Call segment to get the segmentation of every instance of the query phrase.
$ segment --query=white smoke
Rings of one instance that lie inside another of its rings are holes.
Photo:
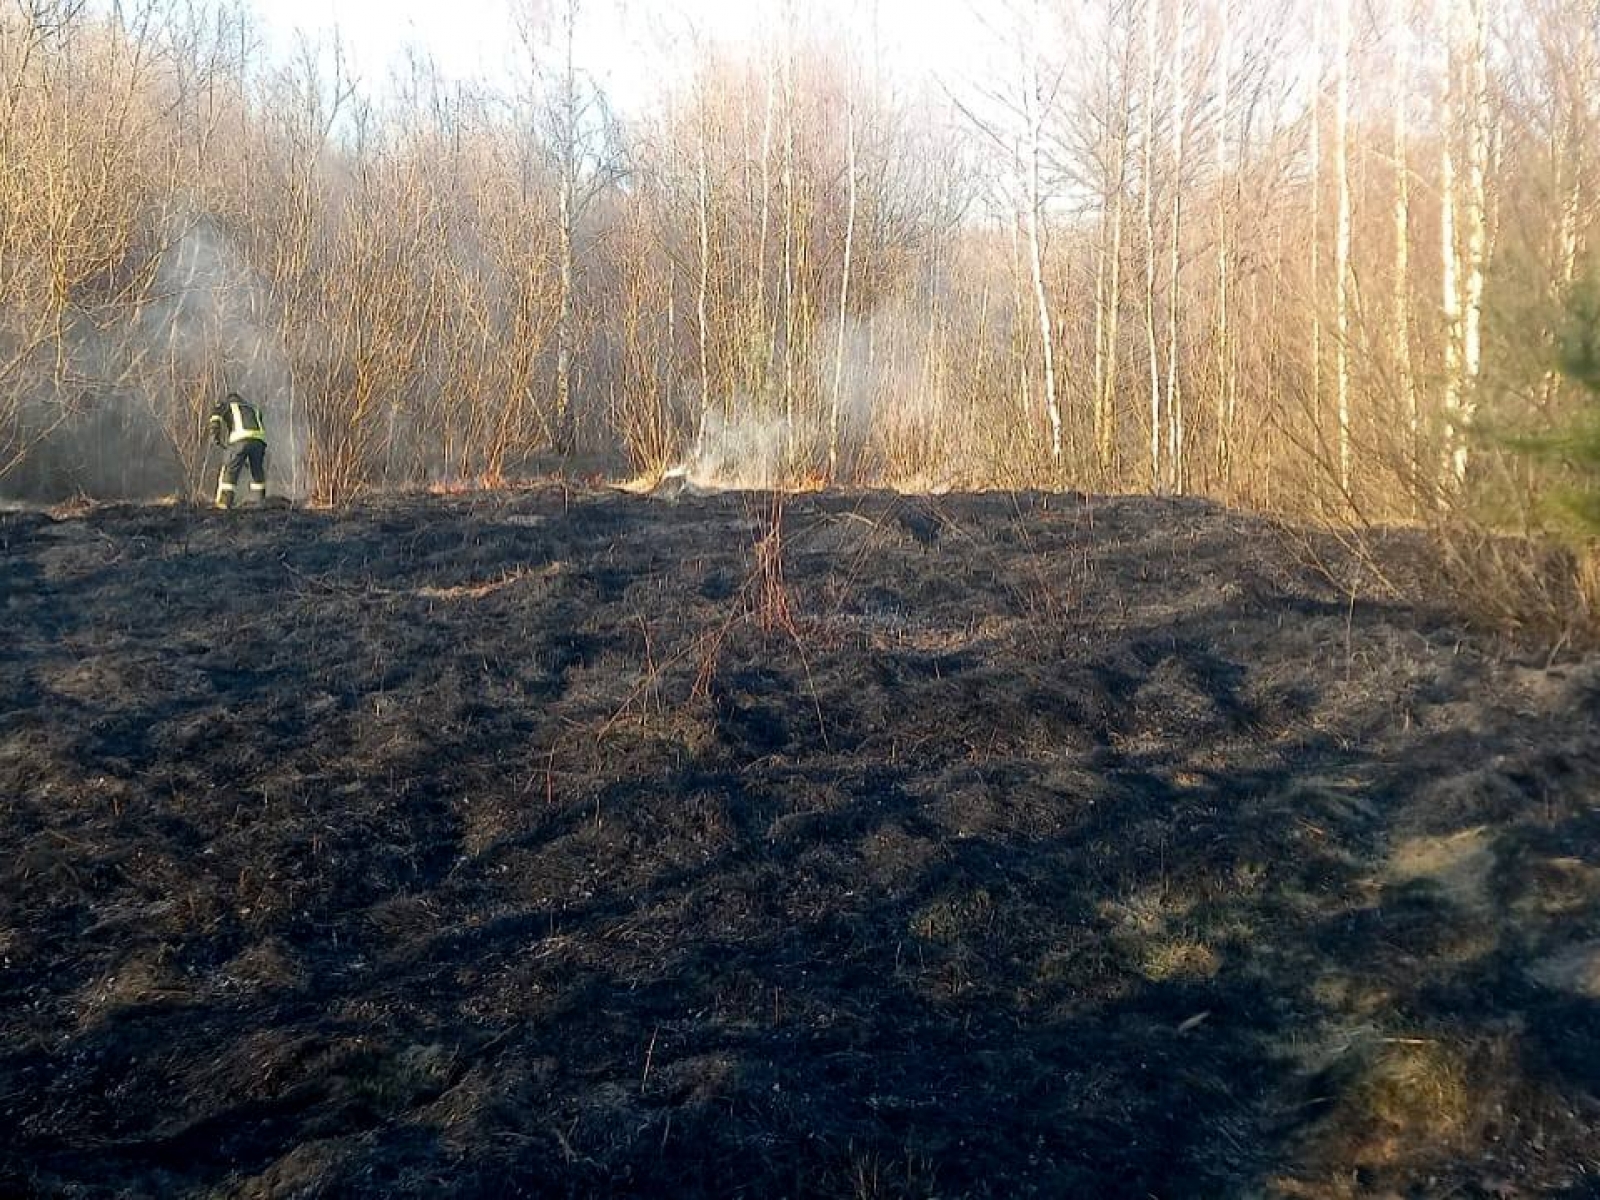
[[[208,493],[219,458],[206,447],[206,417],[211,405],[234,389],[264,408],[270,437],[269,486],[277,494],[300,495],[304,489],[305,419],[298,409],[292,363],[276,330],[268,291],[213,220],[189,216],[150,230],[121,268],[141,286],[112,296],[87,295],[29,355],[19,356],[6,386],[23,399],[19,418],[27,452],[0,485],[7,495],[34,500],[60,500],[79,493],[93,498],[143,500]],[[18,307],[3,314],[7,329],[34,319],[25,311],[33,297],[3,297]]]
[[[886,303],[867,316],[849,318],[841,331],[835,325],[826,354],[818,364],[818,393],[830,412],[837,403],[839,447],[843,474],[893,486],[942,469],[943,448],[972,406],[958,404],[938,363],[948,351],[948,339],[932,313],[903,303]]]
[[[790,475],[800,445],[794,429],[786,419],[752,412],[730,419],[713,412],[708,415],[697,443],[687,460],[668,473],[668,478],[685,479],[694,486],[710,489],[759,490],[781,487]]]
[[[171,413],[171,405],[187,405],[197,425],[212,401],[235,391],[262,409],[270,440],[270,485],[273,492],[293,496],[304,495],[306,423],[299,406],[290,356],[273,323],[268,291],[214,222],[204,218],[192,221],[163,257],[157,276],[156,303],[142,311],[138,334],[158,366],[153,378],[142,380],[146,401],[157,414],[165,410],[174,427],[183,428],[185,413]]]

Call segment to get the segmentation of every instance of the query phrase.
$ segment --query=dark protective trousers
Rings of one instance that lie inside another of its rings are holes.
[[[259,503],[266,499],[266,443],[259,440],[247,440],[228,447],[228,456],[220,475],[216,502],[219,507],[232,508],[234,504],[239,476],[248,464],[251,478],[250,490],[254,499]]]

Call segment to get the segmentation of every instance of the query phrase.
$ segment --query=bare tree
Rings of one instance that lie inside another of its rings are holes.
[[[1230,317],[1232,280],[1231,255],[1233,206],[1225,195],[1226,181],[1233,166],[1230,155],[1230,110],[1235,48],[1234,28],[1235,16],[1230,0],[1218,0],[1217,11],[1220,44],[1218,74],[1215,157],[1215,171],[1218,193],[1216,208],[1216,355],[1216,464],[1219,481],[1226,487],[1232,470],[1232,450],[1231,437],[1236,384]]]
[[[1312,0],[1313,11],[1310,86],[1310,161],[1309,168],[1310,208],[1310,284],[1309,295],[1312,444],[1320,451],[1323,437],[1322,384],[1323,350],[1322,299],[1322,177],[1323,162],[1322,89],[1324,73],[1324,18],[1321,0]]]
[[[1044,385],[1044,404],[1050,427],[1050,456],[1058,466],[1063,458],[1063,429],[1056,373],[1054,328],[1045,276],[1044,217],[1044,196],[1042,182],[1044,133],[1049,104],[1041,58],[1044,36],[1044,0],[1034,0],[1031,26],[1026,55],[1027,77],[1024,93],[1024,179],[1025,213],[1031,276],[1039,326]]]
[[[337,45],[305,47],[289,62],[255,53],[248,24],[213,0],[141,0],[114,18],[69,0],[14,0],[0,11],[0,465],[10,486],[86,484],[107,435],[134,439],[167,488],[192,491],[200,474],[197,428],[206,397],[243,381],[273,405],[288,486],[329,502],[389,484],[510,479],[547,446],[616,445],[649,469],[716,441],[759,440],[780,427],[790,476],[1047,484],[1087,477],[1106,487],[1193,490],[1322,519],[1410,516],[1424,490],[1453,497],[1439,520],[1515,490],[1530,528],[1559,469],[1510,464],[1472,426],[1559,418],[1575,400],[1550,370],[1553,313],[1592,255],[1600,222],[1600,15],[1593,0],[1531,0],[1500,20],[1490,0],[1364,5],[1238,4],[1231,0],[1017,0],[973,10],[1003,55],[994,70],[931,87],[866,79],[863,18],[844,30],[802,5],[779,3],[759,45],[680,38],[669,51],[690,69],[623,122],[585,71],[584,0],[521,3],[527,85],[513,94],[445,81],[424,62],[382,93],[351,77]],[[1393,69],[1362,70],[1369,31]],[[132,486],[134,465],[106,486]]]
[[[1120,318],[1123,295],[1123,272],[1129,159],[1131,155],[1133,56],[1132,4],[1123,0],[1113,0],[1106,12],[1106,52],[1100,57],[1105,73],[1102,83],[1098,161],[1101,211],[1095,259],[1094,404],[1093,420],[1097,465],[1102,479],[1110,483],[1116,472],[1117,396],[1120,360]],[[1120,55],[1111,51],[1120,44]]]
[[[1339,0],[1337,21],[1334,168],[1337,191],[1335,250],[1335,306],[1336,310],[1335,365],[1337,396],[1338,476],[1341,493],[1346,497],[1351,496],[1351,468],[1352,464],[1349,342],[1351,337],[1350,300],[1352,205],[1349,164],[1350,59],[1351,55],[1351,0]]]
[[[1411,0],[1391,0],[1390,19],[1395,37],[1392,144],[1394,179],[1393,215],[1394,237],[1394,268],[1392,311],[1392,333],[1397,389],[1402,399],[1407,432],[1406,457],[1409,471],[1415,473],[1420,457],[1420,415],[1411,349],[1412,334],[1410,241],[1411,235],[1410,98],[1413,85],[1411,64],[1413,41]]]
[[[1179,368],[1182,313],[1182,250],[1184,178],[1187,124],[1189,119],[1187,82],[1188,24],[1185,0],[1173,0],[1173,33],[1169,68],[1170,100],[1171,172],[1172,177],[1168,269],[1168,338],[1166,407],[1168,424],[1168,470],[1166,485],[1174,493],[1185,489],[1185,428],[1181,374]]]
[[[1149,429],[1150,433],[1149,480],[1152,490],[1163,484],[1162,451],[1164,445],[1161,364],[1157,338],[1156,301],[1157,247],[1155,221],[1157,53],[1157,0],[1143,0],[1144,57],[1142,209],[1143,219],[1145,280],[1144,297],[1144,322],[1149,369],[1150,391]]]
[[[1462,390],[1450,415],[1451,475],[1456,486],[1464,484],[1470,459],[1463,431],[1472,424],[1476,413],[1478,384],[1482,371],[1482,326],[1488,242],[1487,176],[1491,137],[1487,69],[1489,49],[1490,0],[1467,0],[1467,15],[1470,25],[1468,59],[1465,68],[1468,164],[1466,215],[1465,293],[1461,337]]]
[[[827,477],[830,481],[838,477],[840,426],[846,365],[846,345],[858,209],[857,120],[854,71],[847,69],[846,122],[847,126],[846,169],[848,199],[838,317],[838,333],[827,442]]]
[[[556,322],[552,440],[557,453],[569,454],[575,449],[577,432],[573,382],[578,339],[576,296],[580,267],[582,222],[600,196],[626,173],[626,161],[617,143],[615,125],[602,93],[577,66],[578,35],[587,0],[554,0],[550,12],[537,7],[533,0],[525,0],[517,15],[520,34],[532,71],[533,103],[556,184],[556,207],[558,312]]]

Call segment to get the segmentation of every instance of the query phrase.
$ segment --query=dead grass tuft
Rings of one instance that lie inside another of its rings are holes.
[[[1142,949],[1140,969],[1145,978],[1153,982],[1190,981],[1205,981],[1213,978],[1221,971],[1222,959],[1210,946],[1198,940],[1179,938],[1165,938],[1151,942]]]
[[[1600,555],[1594,547],[1576,549],[1539,537],[1513,538],[1474,528],[1437,534],[1445,573],[1457,594],[1465,616],[1485,627],[1549,646],[1552,661],[1565,652],[1586,650],[1600,643]]]
[[[1468,1063],[1465,1055],[1453,1046],[1425,1039],[1399,1039],[1386,1043],[1351,1090],[1352,1115],[1372,1129],[1371,1148],[1382,1161],[1407,1153],[1420,1142],[1449,1145],[1459,1141],[1467,1131],[1475,1108],[1468,1082]]]
[[[783,498],[775,493],[761,520],[761,535],[755,542],[753,548],[755,563],[751,593],[754,613],[758,625],[764,633],[783,632],[793,639],[799,640],[784,571]]]
[[[480,600],[524,580],[537,572],[525,569],[509,571],[498,578],[467,584],[445,587],[424,587],[417,589],[416,595],[423,599],[447,601]],[[536,573],[542,576],[554,575],[559,568],[552,567]]]
[[[1279,1194],[1330,1196],[1348,1194],[1310,1181],[1331,1171],[1335,1180],[1352,1167],[1372,1173],[1369,1184],[1381,1180],[1398,1186],[1429,1176],[1446,1164],[1457,1163],[1478,1153],[1502,1115],[1517,1108],[1519,1092],[1528,1082],[1517,1065],[1513,1038],[1504,1036],[1463,1041],[1429,1037],[1390,1037],[1373,1042],[1364,1049],[1349,1048],[1342,1086],[1328,1118],[1316,1127],[1302,1160],[1305,1170],[1292,1186],[1285,1181]]]

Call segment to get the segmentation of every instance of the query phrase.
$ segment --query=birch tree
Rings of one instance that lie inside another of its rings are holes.
[[[557,320],[556,385],[554,428],[555,448],[559,453],[570,454],[574,448],[574,426],[571,389],[575,336],[574,323],[574,300],[576,223],[578,215],[579,129],[580,103],[575,61],[576,31],[580,0],[564,0],[558,10],[561,62],[553,125],[558,177],[559,313]]]
[[[1479,382],[1482,372],[1482,335],[1485,277],[1488,249],[1487,175],[1491,138],[1487,67],[1489,47],[1490,0],[1468,0],[1468,14],[1471,26],[1468,63],[1466,67],[1468,116],[1468,169],[1466,211],[1465,293],[1462,336],[1463,391],[1452,436],[1452,476],[1457,487],[1465,483],[1469,462],[1469,452],[1465,436],[1476,415]]]
[[[1094,392],[1093,421],[1097,463],[1103,480],[1110,482],[1116,473],[1116,402],[1120,361],[1120,318],[1123,293],[1123,268],[1131,126],[1130,101],[1133,70],[1131,5],[1115,3],[1109,9],[1103,86],[1099,162],[1103,182],[1095,267]],[[1123,47],[1120,56],[1110,52],[1113,44]]]
[[[581,224],[597,199],[625,173],[625,162],[617,144],[616,131],[602,94],[577,66],[577,43],[586,0],[557,0],[549,15],[531,0],[518,13],[519,34],[532,70],[535,121],[556,182],[554,222],[557,242],[557,313],[555,329],[554,393],[550,426],[553,448],[563,455],[574,451],[578,424],[574,406],[574,376],[578,347],[578,312],[576,294],[581,268]]]
[[[1487,71],[1489,16],[1488,0],[1440,0],[1440,15],[1447,55],[1443,132],[1441,138],[1441,219],[1443,306],[1446,324],[1444,398],[1445,439],[1443,471],[1446,482],[1457,492],[1465,484],[1470,460],[1466,436],[1475,415],[1478,383],[1482,368],[1482,320],[1488,220],[1486,194],[1490,134]],[[1464,133],[1467,160],[1464,199],[1459,197],[1455,142]],[[1466,229],[1457,229],[1458,209]]]
[[[1323,332],[1321,307],[1322,235],[1322,97],[1324,38],[1322,0],[1311,0],[1313,10],[1310,82],[1310,185],[1310,208],[1309,293],[1311,405],[1313,443],[1320,453],[1323,434],[1322,387]]]
[[[770,34],[763,39],[762,63],[765,87],[762,130],[759,148],[760,200],[759,213],[759,236],[755,259],[755,282],[752,308],[753,344],[765,352],[748,354],[751,364],[747,385],[752,394],[764,391],[776,368],[777,336],[776,316],[769,316],[767,270],[772,222],[772,160],[779,81],[777,49],[773,38]]]
[[[533,449],[590,438],[653,463],[681,453],[743,398],[766,419],[787,418],[793,467],[1040,485],[1085,477],[1109,488],[1191,489],[1304,515],[1338,516],[1338,491],[1379,519],[1407,514],[1424,487],[1472,508],[1507,481],[1497,449],[1471,441],[1473,425],[1561,415],[1573,394],[1548,373],[1555,302],[1585,274],[1600,226],[1597,0],[1528,0],[1500,16],[1491,0],[1251,0],[1016,0],[972,6],[1000,57],[951,89],[865,86],[857,26],[836,28],[802,4],[775,0],[757,45],[711,37],[674,47],[689,70],[620,123],[585,70],[585,32],[598,0],[522,0],[527,85],[510,95],[480,84],[466,106],[450,85],[358,98],[322,59],[270,63],[230,48],[222,70],[202,50],[223,8],[194,0],[195,29],[104,16],[104,6],[30,0],[0,13],[0,470],[40,478],[39,435],[70,437],[111,411],[143,422],[157,454],[183,459],[194,402],[238,355],[211,334],[188,360],[177,336],[146,352],[125,336],[132,306],[156,329],[167,292],[204,292],[207,271],[170,271],[169,246],[197,228],[222,241],[230,278],[261,282],[249,317],[281,343],[291,426],[310,415],[309,492],[330,499],[393,480],[513,476]],[[1390,60],[1363,71],[1369,24]],[[872,419],[851,424],[858,367]],[[957,96],[979,115],[969,128],[947,118]],[[128,13],[179,14],[169,0],[144,0]],[[1530,492],[1550,468],[1528,467],[1516,479]],[[1064,58],[1059,20],[1082,41]]]
[[[1445,471],[1447,479],[1454,466],[1454,445],[1462,404],[1462,300],[1459,280],[1461,268],[1456,227],[1457,194],[1455,137],[1459,90],[1457,86],[1457,15],[1461,0],[1438,0],[1437,22],[1445,51],[1440,112],[1440,145],[1439,188],[1440,192],[1441,310],[1443,317],[1443,349],[1442,410],[1446,421]]]
[[[1044,199],[1042,181],[1046,100],[1041,58],[1045,29],[1043,0],[1034,0],[1030,33],[1026,50],[1027,76],[1024,97],[1023,189],[1030,270],[1040,337],[1044,392],[1044,404],[1050,427],[1050,457],[1059,468],[1063,457],[1063,427],[1057,387],[1054,332],[1045,274],[1043,225],[1044,221]]]
[[[783,196],[782,290],[781,313],[783,336],[783,379],[782,392],[786,461],[792,461],[796,444],[795,358],[799,333],[799,313],[795,295],[799,272],[797,262],[800,234],[797,227],[799,211],[796,193],[795,128],[796,89],[795,72],[795,16],[792,0],[786,0],[784,11],[781,88],[782,103],[783,141],[780,186]]]
[[[1144,41],[1143,150],[1142,208],[1144,243],[1144,324],[1149,368],[1150,398],[1149,425],[1149,478],[1152,491],[1162,486],[1163,417],[1161,365],[1157,334],[1156,307],[1157,246],[1155,221],[1156,105],[1158,71],[1157,46],[1157,0],[1143,0]]]
[[[1411,268],[1410,263],[1411,203],[1410,139],[1409,122],[1412,81],[1411,56],[1413,39],[1410,0],[1391,0],[1390,19],[1395,37],[1392,140],[1391,145],[1394,175],[1393,216],[1394,256],[1391,322],[1396,381],[1406,421],[1408,470],[1416,472],[1420,446],[1420,415],[1411,354]]]
[[[711,197],[706,98],[702,88],[697,98],[696,179],[697,238],[699,266],[696,306],[700,391],[695,453],[697,457],[703,453],[712,411],[712,380],[710,350],[711,335],[710,324],[711,236],[710,221]]]
[[[835,368],[829,415],[827,476],[830,481],[838,477],[840,426],[846,362],[847,336],[858,205],[857,121],[854,72],[847,67],[846,132],[847,219],[840,291]]]
[[[1347,499],[1351,494],[1351,434],[1349,346],[1350,336],[1350,274],[1352,206],[1349,167],[1349,134],[1351,23],[1351,0],[1338,0],[1338,22],[1336,56],[1337,77],[1334,145],[1337,206],[1335,249],[1336,368],[1338,460],[1340,489]]]
[[[1215,170],[1217,188],[1216,283],[1216,466],[1219,479],[1225,487],[1230,481],[1232,462],[1231,437],[1235,383],[1230,321],[1231,259],[1231,207],[1225,195],[1226,182],[1230,169],[1230,107],[1234,62],[1234,13],[1229,0],[1218,0],[1217,13],[1219,37]]]
[[[1169,235],[1168,276],[1168,337],[1166,406],[1168,422],[1168,471],[1166,483],[1170,491],[1181,492],[1185,488],[1184,459],[1185,426],[1179,364],[1182,311],[1181,277],[1184,180],[1188,94],[1186,89],[1187,17],[1184,0],[1173,0],[1173,30],[1169,71],[1170,95],[1171,181],[1172,204]]]

